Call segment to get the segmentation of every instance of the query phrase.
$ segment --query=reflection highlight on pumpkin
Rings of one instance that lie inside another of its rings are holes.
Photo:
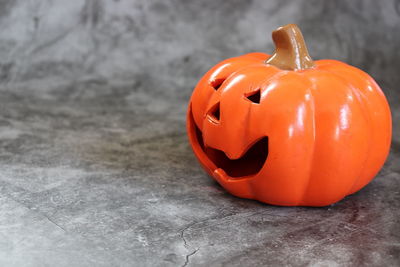
[[[225,172],[225,173],[231,177],[244,177],[254,175],[258,173],[262,168],[267,160],[268,154],[268,137],[263,137],[259,139],[247,149],[241,157],[237,159],[231,159],[226,156],[225,152],[208,146],[204,146],[203,137],[201,130],[197,126],[193,119],[192,114],[191,115],[191,122],[195,128],[197,141],[205,155],[213,162],[217,169],[222,168]]]

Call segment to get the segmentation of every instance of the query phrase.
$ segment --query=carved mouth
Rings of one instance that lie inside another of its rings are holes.
[[[221,168],[225,173],[231,177],[240,177],[251,176],[257,174],[261,170],[265,163],[267,159],[268,153],[268,137],[262,137],[247,149],[241,157],[233,160],[226,156],[225,152],[204,145],[202,133],[193,120],[193,122],[196,132],[197,141],[200,146],[209,159],[213,162],[217,169]]]

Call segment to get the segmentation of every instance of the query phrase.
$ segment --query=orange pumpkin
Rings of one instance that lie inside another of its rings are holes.
[[[389,151],[391,139],[391,118],[389,106],[380,88],[370,76],[359,69],[338,61],[330,60],[313,61],[309,56],[301,33],[296,25],[290,24],[275,30],[272,35],[276,48],[274,55],[270,56],[263,53],[252,53],[222,61],[207,72],[197,85],[191,97],[187,114],[187,130],[191,146],[197,158],[206,171],[228,191],[238,197],[253,199],[270,204],[288,206],[324,206],[334,203],[359,190],[371,181],[383,165]]]

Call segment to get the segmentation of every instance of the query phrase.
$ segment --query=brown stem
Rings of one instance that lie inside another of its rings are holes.
[[[293,24],[288,24],[277,29],[272,33],[272,37],[276,48],[275,52],[265,63],[270,64],[284,70],[303,70],[314,67],[314,63],[309,54],[306,46],[301,32],[297,25]]]

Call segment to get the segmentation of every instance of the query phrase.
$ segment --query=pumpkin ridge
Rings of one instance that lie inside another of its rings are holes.
[[[215,81],[221,79],[225,80],[220,84],[224,83],[226,88],[227,83],[228,85],[230,80],[231,80],[232,76],[236,75],[237,73],[250,67],[254,67],[258,65],[262,65],[260,62],[255,59],[251,58],[250,59],[245,59],[250,61],[249,64],[248,64],[241,66],[240,66],[227,75],[218,76],[218,75],[212,78],[213,74],[212,72],[209,77],[205,80],[207,80],[208,87],[209,86],[215,91],[212,85],[211,86],[211,82],[212,84],[211,77],[213,81]],[[220,91],[222,95],[223,90],[219,90],[219,93]]]
[[[365,170],[367,161],[368,161],[368,155],[370,155],[372,144],[372,140],[373,134],[371,133],[375,131],[374,127],[372,127],[372,119],[370,113],[371,111],[369,106],[365,104],[365,99],[368,99],[367,98],[364,93],[358,89],[353,85],[351,81],[342,75],[337,73],[333,70],[324,70],[330,73],[332,75],[346,82],[349,86],[350,90],[357,101],[360,107],[362,107],[364,118],[366,119],[368,127],[369,127],[368,136],[369,136],[368,140],[368,144],[367,153],[365,154],[363,163],[361,168],[360,169],[358,177],[354,180],[353,184],[350,188],[346,195],[348,195],[352,192],[355,185],[359,182],[362,177],[361,177]],[[359,74],[357,73],[358,77],[361,78]],[[367,113],[367,119],[365,114],[365,113]]]
[[[310,161],[308,173],[308,178],[306,183],[305,184],[302,195],[300,201],[295,205],[303,205],[307,202],[306,199],[308,189],[310,182],[311,184],[312,176],[312,171],[314,164],[315,154],[316,134],[316,129],[315,108],[315,102],[314,97],[312,93],[312,90],[316,90],[317,88],[316,84],[314,83],[308,78],[307,81],[309,81],[311,85],[312,86],[308,89],[312,103],[312,119],[313,125],[312,123],[313,131],[313,140],[312,153],[312,157]]]
[[[313,77],[316,79],[313,83],[315,90],[319,90],[320,86],[318,80],[319,75],[314,77],[313,73],[324,73],[322,77],[331,77],[331,79],[336,79],[336,83],[342,84],[341,85],[339,90],[343,93],[349,92],[349,83],[347,80],[337,76],[335,74],[333,78],[331,72],[323,68],[324,69],[316,69],[315,72],[310,72],[305,75],[310,79]],[[365,116],[363,107],[358,100],[351,105],[358,108],[358,113],[360,113],[364,116],[360,117],[363,118],[364,124],[368,124],[368,120]],[[344,193],[341,194],[340,199],[337,195],[335,202],[336,202],[345,197],[351,188],[352,183],[349,183],[348,187],[346,186],[343,191]],[[324,131],[319,133],[318,119],[314,129],[315,131],[314,139],[317,140],[319,136],[323,135]],[[310,193],[311,195],[315,194],[314,190],[307,187],[306,198],[310,198]],[[311,174],[311,178],[308,184],[313,184],[313,181],[317,181],[317,177],[313,178],[312,176],[318,175],[318,173],[313,173],[315,174]],[[358,162],[359,166],[365,166],[365,158],[361,158]],[[322,105],[317,103],[319,98],[314,96],[313,101],[317,101],[314,106],[319,106]],[[353,169],[358,175],[361,174],[361,169]],[[315,110],[314,120],[319,112]],[[334,94],[334,88],[332,88],[332,94]],[[350,91],[351,95],[354,95],[353,91]],[[306,205],[310,205],[306,199]],[[315,151],[312,156],[315,158]],[[370,148],[368,147],[365,149],[367,150]],[[315,165],[315,163],[312,164]]]

